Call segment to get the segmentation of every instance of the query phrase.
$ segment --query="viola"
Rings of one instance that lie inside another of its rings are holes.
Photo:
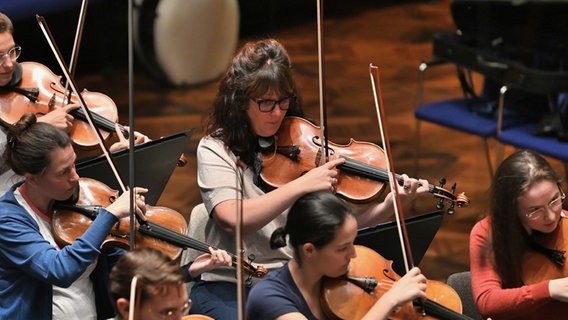
[[[40,117],[56,109],[71,103],[78,103],[78,98],[71,94],[70,102],[61,81],[61,76],[57,76],[48,68],[40,63],[32,62],[22,62],[22,78],[17,86],[7,88],[0,95],[0,118],[10,124],[17,122],[24,113],[31,112]],[[111,98],[101,93],[91,92],[85,89],[81,95],[92,114],[95,126],[102,130],[101,134],[105,140],[115,131],[115,125],[118,118],[117,106]],[[92,149],[98,145],[98,138],[87,122],[83,109],[79,108],[69,112],[75,119],[69,134],[76,146],[85,149]],[[128,133],[122,125],[118,124],[119,129],[124,136],[128,138]]]
[[[324,313],[328,319],[361,319],[380,298],[383,294],[387,292],[400,277],[392,268],[392,261],[386,259],[372,249],[363,246],[355,245],[357,256],[351,260],[349,272],[340,278],[324,278],[320,300]],[[462,306],[460,297],[450,286],[438,281],[428,280],[426,292],[427,300],[422,303],[409,302],[397,309],[388,319],[471,319],[462,314]]]
[[[52,227],[55,240],[61,246],[69,245],[86,232],[100,209],[109,205],[119,196],[117,191],[96,180],[88,178],[79,178],[78,191],[71,203],[57,202],[54,206],[54,213],[52,219]],[[137,248],[149,247],[162,251],[174,260],[178,258],[184,248],[190,248],[207,253],[209,252],[209,245],[187,236],[187,224],[184,217],[175,210],[164,207],[147,205],[145,216],[147,220],[143,222],[135,221],[136,226],[135,243]],[[113,246],[130,249],[130,219],[126,217],[119,220],[113,227],[101,247]],[[260,278],[267,274],[267,270],[261,266],[255,266],[244,260],[242,268],[252,276]],[[236,266],[237,257],[229,252]]]
[[[568,217],[561,216],[559,220],[557,228],[552,232],[548,234],[539,233],[533,234],[532,239],[540,248],[529,250],[523,255],[522,270],[522,277],[524,284],[529,285],[537,283],[542,281],[568,277],[568,266],[565,261],[566,244],[568,240]]]
[[[260,157],[262,162],[261,178],[270,186],[276,188],[299,177],[319,164],[324,156],[321,147],[323,142],[320,136],[320,128],[304,119],[297,117],[285,117],[279,130],[274,137],[274,143],[268,147],[262,148]],[[346,159],[345,163],[338,166],[336,193],[344,198],[354,202],[367,202],[376,198],[381,195],[389,178],[389,174],[385,169],[385,152],[378,145],[368,142],[360,142],[352,139],[347,145],[341,145],[328,141],[328,151],[330,160],[338,157]],[[454,194],[455,184],[451,191],[442,188],[443,182],[440,187],[429,184],[429,191],[440,199],[439,205],[440,209],[444,202],[449,202],[452,206],[465,207],[469,205],[469,200],[464,193]],[[398,183],[402,186],[402,178],[397,174]]]
[[[74,196],[74,203],[55,202],[54,206],[54,213],[52,219],[53,234],[56,241],[62,247],[70,244],[85,233],[98,213],[98,209],[109,206],[119,196],[119,192],[96,180],[88,178],[79,178],[78,194]],[[146,217],[152,223],[156,223],[176,232],[185,234],[187,225],[183,216],[174,210],[162,207],[147,206]],[[102,248],[109,246],[114,246],[128,249],[130,238],[130,219],[126,217],[119,220],[112,228],[102,244]],[[148,247],[157,249],[165,253],[172,259],[178,258],[182,252],[181,248],[155,238],[146,236],[140,232],[136,232],[136,247]]]

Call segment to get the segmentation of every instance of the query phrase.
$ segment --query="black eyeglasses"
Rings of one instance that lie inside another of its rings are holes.
[[[293,96],[288,96],[278,100],[266,99],[257,99],[259,100],[250,99],[257,103],[260,111],[263,112],[272,112],[276,106],[277,105],[279,106],[280,110],[288,110],[291,100],[295,97]]]
[[[4,59],[9,58],[13,61],[15,61],[20,55],[22,51],[22,49],[20,46],[16,45],[10,49],[7,53],[0,55],[0,62],[6,60]]]

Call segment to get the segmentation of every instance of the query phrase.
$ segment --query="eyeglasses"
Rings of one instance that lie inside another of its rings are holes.
[[[562,193],[550,201],[547,205],[547,207],[548,208],[544,207],[535,208],[525,214],[526,217],[531,220],[536,220],[540,218],[544,215],[545,211],[547,208],[550,210],[554,211],[560,209],[566,197],[565,193],[561,191],[560,192]]]
[[[15,46],[8,50],[8,52],[4,54],[0,55],[0,62],[3,62],[6,58],[10,58],[13,61],[15,61],[20,55],[22,51],[22,49],[20,46],[16,45]]]
[[[263,112],[272,112],[277,104],[281,110],[288,110],[291,100],[295,96],[289,96],[283,98],[279,100],[265,99],[260,99],[256,100],[250,99],[257,103],[260,111]]]
[[[183,306],[178,309],[170,309],[162,311],[159,312],[160,318],[164,320],[179,319],[178,315],[182,315],[182,316],[186,315],[191,307],[192,303],[191,299],[188,299],[188,300]]]

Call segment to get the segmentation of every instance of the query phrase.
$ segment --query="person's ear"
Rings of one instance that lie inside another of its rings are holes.
[[[302,250],[305,256],[309,257],[313,255],[316,251],[316,250],[315,246],[311,243],[306,243],[302,245]]]
[[[128,300],[125,298],[118,298],[116,302],[116,307],[118,312],[122,318],[123,319],[128,319],[129,317],[129,300]]]

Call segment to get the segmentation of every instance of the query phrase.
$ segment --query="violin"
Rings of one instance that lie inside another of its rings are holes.
[[[261,148],[260,158],[262,162],[261,178],[270,186],[276,188],[299,177],[316,166],[325,155],[322,155],[321,147],[323,143],[320,134],[319,127],[302,118],[296,117],[285,117],[279,130],[274,137],[274,142],[269,146]],[[352,139],[347,145],[340,145],[332,142],[328,143],[329,158],[344,158],[346,162],[336,167],[338,171],[336,193],[346,199],[355,202],[368,202],[381,195],[389,178],[388,173],[385,169],[385,152],[378,145],[368,142],[360,142]],[[450,202],[452,211],[454,206],[465,207],[469,205],[469,200],[464,193],[454,194],[455,183],[451,191],[442,188],[443,180],[440,186],[429,185],[429,191],[441,200],[438,204],[440,209],[444,202]],[[398,183],[402,186],[402,178],[397,174]]]
[[[71,103],[78,103],[76,97],[71,96],[70,102],[65,89],[61,83],[61,76],[57,76],[48,68],[40,63],[32,62],[21,62],[22,77],[17,86],[5,88],[5,93],[0,94],[0,118],[10,124],[17,122],[24,113],[31,112],[40,117],[56,109]],[[91,92],[85,89],[81,94],[93,116],[96,128],[102,129],[101,134],[105,140],[115,131],[115,125],[118,118],[117,106],[111,98],[101,93]],[[75,145],[80,148],[89,150],[97,146],[98,142],[96,135],[86,121],[86,117],[82,109],[78,108],[69,113],[76,119],[69,133]],[[120,123],[118,128],[124,136],[128,138],[128,133]]]
[[[529,250],[523,255],[522,270],[522,279],[524,284],[529,285],[543,281],[568,277],[568,267],[565,263],[566,244],[568,240],[568,217],[560,216],[557,228],[552,232],[547,234],[541,233],[536,233],[532,235],[532,239],[540,249],[533,249]]]
[[[57,76],[48,68],[40,63],[32,62],[21,62],[22,78],[17,86],[4,88],[0,93],[0,119],[9,124],[17,122],[24,113],[31,112],[40,117],[69,103],[78,103],[77,97],[72,96],[70,101],[61,82],[61,76]],[[117,106],[111,98],[104,94],[84,89],[81,94],[92,116],[95,127],[101,130],[101,136],[107,142],[115,130],[115,124],[123,136],[128,139],[129,134],[123,125],[117,124],[118,116]],[[98,139],[96,134],[87,122],[87,118],[82,108],[77,108],[68,113],[75,118],[69,133],[76,149],[80,151],[88,151],[96,149],[98,145]],[[177,165],[181,167],[185,166],[189,160],[182,154],[179,159]],[[84,156],[94,155],[85,153]]]
[[[103,183],[89,178],[80,178],[77,193],[71,203],[57,201],[54,205],[54,213],[52,219],[52,227],[55,240],[61,247],[71,244],[79,237],[84,234],[98,214],[98,210],[109,205],[119,196],[118,191],[114,190]],[[184,217],[175,210],[163,207],[146,205],[146,211],[145,216],[147,221],[136,221],[136,248],[150,247],[164,252],[173,260],[179,258],[183,249],[190,248],[208,253],[210,246],[195,239],[186,236],[187,230],[187,224]],[[102,247],[113,246],[130,249],[130,219],[126,217],[119,220],[113,227],[103,242]],[[242,268],[252,276],[260,278],[268,273],[265,267],[255,266],[244,260]],[[236,266],[237,256],[229,254]]]
[[[96,180],[88,178],[79,178],[78,194],[74,195],[74,203],[56,202],[54,206],[54,213],[52,219],[53,234],[56,241],[62,247],[73,243],[76,239],[84,234],[98,214],[98,210],[109,205],[119,197],[119,192]],[[147,220],[164,226],[179,233],[185,233],[187,227],[184,216],[175,211],[167,208],[147,206],[146,216]],[[130,238],[130,222],[128,217],[120,219],[110,231],[101,247],[114,246],[128,249]],[[177,259],[182,252],[181,248],[155,238],[145,236],[139,232],[135,234],[137,247],[152,247],[165,253],[172,259]]]
[[[372,249],[357,244],[355,248],[357,256],[351,260],[349,272],[344,276],[337,278],[324,278],[322,286],[322,294],[319,301],[327,318],[332,319],[361,319],[371,308],[382,295],[387,292],[400,277],[392,268],[392,261],[386,259]],[[438,281],[428,280],[426,292],[427,300],[422,303],[409,302],[397,309],[388,319],[471,319],[462,314],[462,306],[460,296],[448,285]]]

